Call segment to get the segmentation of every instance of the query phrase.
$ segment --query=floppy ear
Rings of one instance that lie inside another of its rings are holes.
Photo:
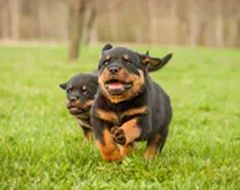
[[[143,65],[145,65],[149,73],[150,72],[158,70],[168,63],[169,59],[170,60],[172,56],[172,54],[168,54],[164,57],[161,59],[162,58],[157,58],[149,56],[148,54],[144,55],[143,54],[139,54],[140,56],[141,61]]]
[[[102,54],[104,54],[104,52],[109,50],[113,48],[113,46],[111,44],[107,43],[107,45],[106,43],[102,49]]]
[[[63,83],[58,86],[64,90],[66,90],[67,84],[68,83]]]

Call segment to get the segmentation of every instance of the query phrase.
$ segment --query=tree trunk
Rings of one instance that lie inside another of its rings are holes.
[[[5,40],[9,38],[10,23],[9,18],[9,10],[10,12],[9,6],[9,2],[6,0],[4,1],[0,1],[0,13],[1,21],[1,25],[0,29],[1,29],[2,38]]]
[[[134,37],[135,37],[134,41],[137,43],[143,43],[143,38],[142,31],[143,31],[141,27],[142,27],[141,25],[137,24],[136,24],[132,27],[134,27]],[[134,1],[138,3],[135,4],[135,11],[136,15],[141,15],[142,13],[142,4],[137,2],[140,0],[136,0]]]
[[[15,40],[17,40],[19,37],[19,4],[20,4],[19,0],[11,0],[9,1],[10,3],[10,12],[11,16],[10,14],[11,24],[11,38]]]
[[[149,30],[150,36],[150,43],[152,44],[156,43],[158,35],[157,36],[158,29],[157,31],[158,27],[158,23],[159,19],[156,14],[157,8],[157,4],[156,0],[149,0],[148,2],[148,6],[149,22],[149,26],[150,24],[149,28],[150,32]]]
[[[216,5],[215,3],[217,13],[216,14],[216,18],[217,16],[216,21],[216,45],[219,47],[223,47],[224,43],[224,32],[223,17],[222,7],[222,3],[217,2]]]
[[[38,33],[40,40],[44,40],[45,34],[45,30],[46,16],[45,18],[46,12],[45,14],[46,7],[45,5],[46,1],[44,0],[38,0],[38,27],[39,25],[38,29]]]
[[[169,19],[172,25],[172,29],[173,30],[169,31],[171,35],[171,39],[170,43],[173,44],[177,44],[178,42],[178,36],[180,33],[178,26],[178,17],[177,13],[178,9],[178,1],[176,0],[171,0],[170,3],[171,7],[170,8],[170,19]]]
[[[89,0],[88,3],[87,10],[86,8],[85,24],[86,24],[84,32],[83,43],[88,45],[91,41],[92,39],[93,41],[93,37],[95,30],[94,32],[95,27],[96,15],[97,13],[95,5],[95,1],[93,0]]]
[[[69,59],[71,60],[75,60],[78,58],[80,49],[81,42],[83,34],[84,24],[84,17],[86,5],[86,1],[84,0],[70,0],[70,10],[69,37]]]
[[[191,46],[196,46],[198,43],[199,27],[200,23],[199,21],[198,8],[196,4],[191,0],[190,0],[189,11],[189,16],[188,14],[189,20],[189,42]]]
[[[119,41],[118,28],[118,16],[116,12],[116,7],[115,9],[117,1],[110,0],[109,2],[108,0],[108,4],[109,18],[109,24],[110,32],[112,37],[112,41],[113,40],[118,42]]]

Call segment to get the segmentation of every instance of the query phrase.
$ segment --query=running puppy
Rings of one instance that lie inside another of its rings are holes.
[[[113,161],[120,160],[132,150],[135,141],[147,141],[147,146],[145,152],[145,157],[150,158],[157,152],[161,151],[165,143],[168,133],[168,129],[172,116],[172,111],[169,97],[158,84],[152,81],[148,73],[148,68],[162,63],[166,64],[165,59],[168,58],[168,61],[171,57],[171,53],[162,59],[150,57],[149,55],[137,53],[124,47],[117,47],[113,48],[109,43],[102,48],[102,56],[99,63],[99,73],[98,80],[99,86],[91,112],[91,121],[97,142],[97,146],[103,159],[109,161]]]

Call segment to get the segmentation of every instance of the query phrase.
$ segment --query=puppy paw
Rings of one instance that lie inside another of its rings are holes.
[[[126,142],[126,137],[124,132],[121,128],[117,127],[112,127],[110,131],[113,139],[117,144],[124,145]]]

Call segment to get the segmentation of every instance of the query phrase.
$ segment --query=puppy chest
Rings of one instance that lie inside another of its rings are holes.
[[[142,107],[133,108],[126,110],[122,112],[116,112],[109,110],[97,109],[96,112],[96,116],[100,119],[111,125],[115,125],[119,126],[133,118],[140,117],[140,116],[148,113],[148,110],[146,106],[142,106]]]

